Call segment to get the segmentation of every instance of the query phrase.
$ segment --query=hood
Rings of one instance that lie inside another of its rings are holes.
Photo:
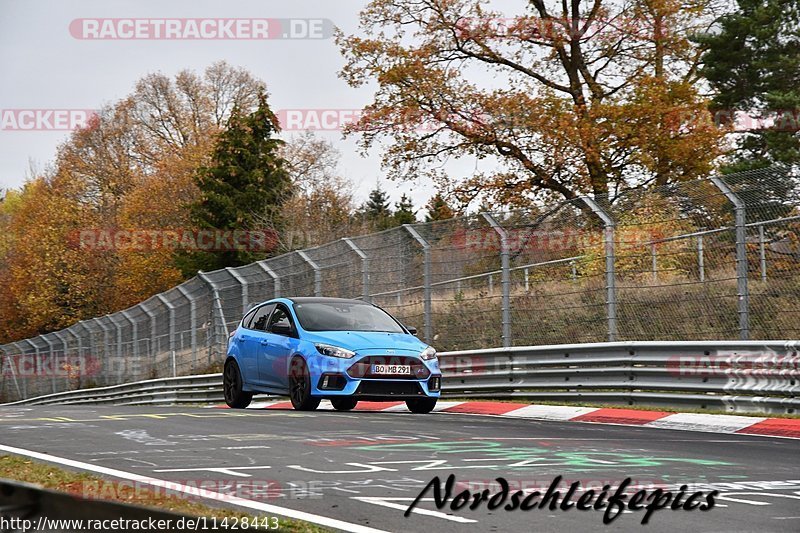
[[[361,350],[384,349],[390,349],[411,351],[419,353],[425,349],[427,345],[411,334],[396,333],[374,332],[330,331],[328,332],[306,332],[303,338],[312,342],[326,343],[355,351]]]

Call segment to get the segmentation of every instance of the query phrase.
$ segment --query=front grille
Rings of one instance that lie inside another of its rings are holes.
[[[369,356],[362,359],[350,366],[347,371],[349,375],[355,378],[380,379],[408,379],[410,380],[427,379],[430,374],[430,372],[420,359],[412,357],[389,355],[384,356]],[[411,374],[388,375],[376,375],[372,373],[372,367],[377,364],[382,365],[411,365]]]
[[[355,396],[391,397],[394,396],[424,396],[424,393],[417,382],[389,381],[362,381],[355,393]]]

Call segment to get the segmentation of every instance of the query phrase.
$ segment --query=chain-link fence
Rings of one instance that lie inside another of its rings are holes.
[[[191,374],[220,368],[229,334],[250,305],[278,296],[319,295],[358,298],[373,302],[419,330],[419,336],[441,350],[625,340],[797,339],[800,335],[800,178],[789,168],[777,167],[733,175],[637,190],[606,198],[581,198],[513,212],[484,213],[429,223],[408,225],[293,252],[242,267],[204,273],[123,312],[80,322],[70,328],[2,346],[2,398],[7,401],[89,386],[110,385],[135,380]]]

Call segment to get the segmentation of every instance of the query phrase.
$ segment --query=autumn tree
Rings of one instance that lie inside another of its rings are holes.
[[[349,131],[360,134],[365,150],[384,140],[389,144],[382,157],[391,177],[404,179],[428,175],[468,200],[486,197],[499,204],[525,205],[540,194],[572,199],[581,194],[612,195],[629,188],[691,179],[708,174],[719,151],[720,133],[708,118],[706,103],[696,88],[700,52],[687,38],[690,33],[707,25],[712,0],[636,0],[619,4],[604,0],[564,2],[530,0],[522,12],[507,15],[478,0],[372,0],[361,14],[361,35],[348,36],[341,33],[336,37],[347,62],[341,76],[354,87],[377,83],[374,99]],[[497,171],[476,174],[454,187],[440,165],[449,160],[464,157],[497,160]]]
[[[425,207],[427,214],[425,218],[426,222],[438,221],[453,218],[455,214],[448,204],[441,192],[438,192],[429,199]]]
[[[311,131],[290,138],[281,146],[280,155],[286,162],[286,170],[292,182],[291,190],[281,207],[282,226],[277,233],[281,251],[288,251],[323,244],[346,236],[364,233],[364,229],[352,215],[354,211],[352,184],[339,173],[340,155],[332,143],[317,136]],[[267,225],[272,225],[273,220],[266,220]]]

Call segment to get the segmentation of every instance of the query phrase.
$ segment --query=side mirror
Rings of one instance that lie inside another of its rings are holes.
[[[412,326],[406,326],[406,328],[409,332],[409,333],[413,335],[417,335],[417,328],[416,328]]]
[[[284,323],[275,323],[270,328],[270,333],[285,336],[291,336],[293,332],[290,324]]]

